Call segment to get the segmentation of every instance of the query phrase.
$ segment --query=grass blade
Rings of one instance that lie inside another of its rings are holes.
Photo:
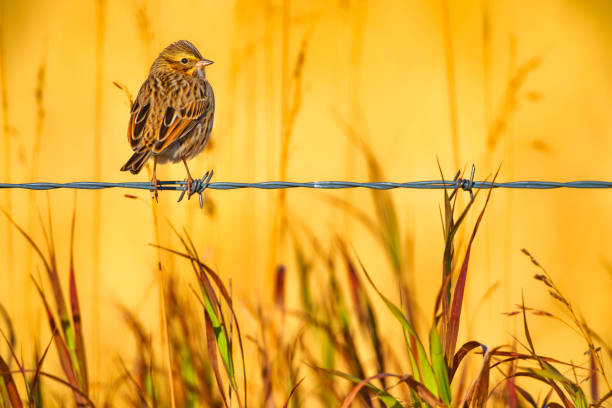
[[[433,368],[441,398],[445,405],[449,406],[451,401],[451,396],[449,376],[449,369],[446,362],[443,349],[436,327],[434,325],[430,332],[430,354]]]
[[[40,373],[42,369],[42,365],[44,360],[53,341],[53,336],[49,341],[40,359],[38,359],[34,376],[30,382],[29,388],[35,393],[34,390],[41,389],[36,387],[40,386],[39,385]],[[33,401],[36,403],[42,403],[42,401]]]
[[[464,407],[469,406],[480,408],[485,407],[489,395],[488,393],[490,374],[490,360],[499,348],[500,347],[487,351],[484,355],[480,370],[476,378],[472,381],[461,402],[458,406]]]
[[[283,405],[283,408],[287,408],[288,407],[292,397],[293,396],[295,392],[304,380],[304,378],[302,378],[293,386],[287,399]]]
[[[0,374],[2,379],[2,383],[1,385],[3,398],[6,398],[8,403],[14,408],[22,408],[22,403],[18,391],[10,370],[9,367],[0,355]]]
[[[218,361],[217,354],[217,347],[219,347],[219,342],[217,338],[216,331],[209,314],[207,312],[205,315],[206,330],[207,348],[209,360],[211,364],[218,387],[220,393],[225,407],[228,407],[228,405],[225,394],[225,390],[222,379],[220,374]]]
[[[380,399],[384,403],[387,408],[402,408],[402,406],[398,400],[387,392],[371,384],[370,381],[384,377],[401,377],[396,375],[381,373],[364,380],[346,373],[341,372],[336,370],[332,370],[319,367],[313,367],[316,369],[335,376],[345,379],[358,385],[359,386],[352,389],[350,394],[345,397],[342,407],[349,406],[350,404],[356,397],[364,387],[368,388],[375,393],[376,397]]]
[[[63,337],[62,337],[58,328],[54,317],[48,304],[46,297],[38,283],[33,279],[32,279],[44,305],[51,332],[55,343],[61,365],[69,384],[75,389],[79,389],[79,383],[76,376],[70,352]],[[83,398],[82,393],[73,392],[77,406],[87,406],[87,400]]]
[[[450,372],[450,380],[451,382],[461,362],[466,355],[472,350],[476,348],[481,347],[483,354],[486,353],[486,346],[476,341],[469,341],[464,344],[456,353],[453,359],[453,363]]]
[[[437,399],[439,395],[438,388],[433,370],[428,360],[423,346],[416,332],[403,313],[398,307],[380,292],[360,261],[361,268],[370,284],[379,295],[389,309],[402,326],[405,340],[407,344],[414,375],[418,382],[421,378],[425,385]],[[416,342],[417,353],[414,355],[411,349],[411,338]]]
[[[369,384],[372,380],[384,377],[392,377],[399,378],[400,382],[404,383],[422,399],[431,406],[436,407],[443,407],[444,403],[438,399],[428,390],[426,386],[416,381],[412,376],[408,375],[401,376],[387,373],[379,373],[358,382],[347,396],[343,402],[341,408],[348,408],[360,390],[365,386],[371,389],[373,388]],[[377,395],[388,407],[396,408],[396,405],[388,405],[384,397],[391,396],[384,391],[379,390],[387,395]],[[388,401],[394,404],[399,402],[392,396]],[[374,390],[378,390],[375,386]]]
[[[14,349],[16,344],[16,339],[15,330],[11,319],[8,313],[4,307],[0,303],[0,316],[2,316],[6,326],[8,342],[10,349]],[[13,358],[12,353],[8,356],[8,360],[4,362],[6,362],[8,366],[10,366]]]
[[[74,237],[75,233],[76,205],[73,211],[71,228],[70,249],[70,263],[69,286],[69,294],[75,341],[75,352],[78,363],[76,369],[81,390],[88,393],[88,374],[86,357],[85,353],[84,338],[82,331],[82,327],[81,314],[76,283],[74,261]]]
[[[527,391],[521,387],[515,385],[516,390],[520,393],[527,402],[534,408],[538,408],[538,405],[534,398]]]
[[[526,316],[524,300],[522,302],[522,307],[523,323],[525,335],[532,355],[538,362],[543,371],[548,371],[545,364],[551,365],[546,362],[536,353],[528,326]],[[573,407],[573,405],[551,377],[543,377],[532,372],[527,372],[523,374],[528,374],[530,377],[538,379],[545,382],[550,385],[552,389],[556,392],[564,404],[567,408]]]
[[[483,208],[480,212],[472,232],[466,251],[459,276],[454,291],[452,301],[452,306],[450,312],[450,318],[448,322],[447,343],[446,355],[450,357],[454,355],[458,335],[463,299],[467,277],[468,266],[472,245],[479,227],[481,223],[492,193],[493,189],[489,189]],[[499,172],[498,168],[492,182],[494,183]],[[474,197],[471,202],[476,198]]]
[[[379,335],[377,322],[373,307],[357,273],[356,268],[350,257],[343,241],[339,239],[341,252],[344,259],[347,271],[350,290],[355,312],[359,319],[360,327],[368,334],[372,349],[376,357],[377,369],[378,372],[386,372],[386,365],[383,350],[383,346]],[[385,377],[381,377],[381,382],[384,389],[386,386]]]
[[[601,407],[603,403],[607,400],[612,398],[612,390],[606,394],[598,401],[593,405],[593,408],[597,408]]]
[[[236,332],[241,355],[243,373],[244,395],[244,405],[247,405],[246,373],[244,355],[244,351],[241,333],[237,318],[232,303],[231,297],[225,286],[217,274],[209,267],[199,259],[196,249],[188,234],[185,232],[187,241],[171,226],[174,231],[186,250],[186,253],[184,253],[156,245],[151,245],[158,248],[190,260],[199,283],[202,295],[205,312],[210,318],[213,326],[219,352],[221,355],[225,370],[228,375],[232,389],[236,392],[238,404],[241,408],[242,402],[239,396],[235,375],[235,371],[231,343],[231,338],[226,330],[227,325],[221,309],[221,305],[209,278],[214,282],[230,312],[236,328]]]

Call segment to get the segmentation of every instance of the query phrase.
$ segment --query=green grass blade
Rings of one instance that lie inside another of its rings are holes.
[[[205,317],[206,329],[207,347],[209,358],[215,377],[218,387],[220,393],[225,407],[228,407],[223,382],[218,368],[217,351],[215,348],[215,344],[216,334],[212,334],[216,331],[212,322],[209,314],[206,314]],[[217,349],[220,349],[219,343],[217,338]]]
[[[87,363],[85,351],[85,343],[82,329],[81,310],[79,302],[75,273],[74,258],[74,242],[76,214],[76,205],[74,206],[72,218],[70,244],[70,262],[69,285],[69,295],[72,320],[74,331],[74,351],[73,353],[76,357],[76,373],[82,390],[87,394],[89,385],[88,382],[88,376]]]
[[[364,266],[359,262],[367,279],[376,292],[377,292],[396,319],[400,322],[408,348],[414,376],[417,381],[422,381],[429,390],[438,398],[439,394],[435,376],[431,365],[428,360],[425,350],[416,332],[403,313],[398,307],[380,292],[367,272]],[[411,350],[411,338],[414,338],[416,342],[417,355],[415,357]]]
[[[559,372],[556,368],[546,361],[542,360],[544,366],[544,370],[534,370],[535,373],[545,378],[560,382],[566,390],[578,408],[588,408],[588,402],[584,393],[581,388]]]
[[[430,353],[432,364],[438,387],[442,400],[447,406],[450,405],[451,400],[451,396],[449,376],[449,370],[445,359],[442,345],[435,325],[430,332]]]
[[[403,407],[397,399],[387,392],[373,385],[369,381],[363,385],[374,392],[375,396],[381,400],[387,408],[401,408]],[[329,374],[340,377],[349,381],[355,384],[360,384],[363,380],[359,378],[343,372],[335,370],[330,370],[322,368],[316,367],[316,369],[321,370]],[[355,396],[357,393],[355,391]]]
[[[219,300],[213,287],[210,278],[214,282],[226,304],[234,322],[241,355],[243,372],[244,402],[244,406],[247,406],[246,370],[245,366],[244,352],[241,333],[236,314],[233,308],[231,296],[217,274],[209,267],[199,259],[195,246],[186,232],[184,233],[189,243],[171,226],[187,252],[184,253],[164,247],[151,244],[153,246],[176,255],[189,259],[198,279],[203,298],[202,302],[206,313],[210,317],[217,340],[218,347],[227,373],[230,380],[230,384],[237,396],[237,402],[239,407],[243,407],[243,402],[239,396],[237,384],[235,377],[235,369],[233,357],[232,346]]]
[[[201,292],[203,297],[203,301],[206,314],[210,320],[214,333],[218,350],[228,374],[231,383],[234,388],[237,388],[237,384],[235,380],[235,376],[232,352],[227,334],[222,325],[219,317],[210,297],[210,295],[204,283],[201,283]]]

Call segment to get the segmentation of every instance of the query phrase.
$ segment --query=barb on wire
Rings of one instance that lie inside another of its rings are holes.
[[[454,184],[454,188],[449,198],[452,199],[455,194],[458,190],[460,188],[470,193],[470,198],[473,199],[473,193],[475,170],[475,165],[472,165],[471,174],[470,178],[466,179],[460,178],[461,171],[457,172],[453,180]]]
[[[206,172],[203,178],[193,180],[191,184],[185,182],[182,192],[177,202],[180,202],[183,198],[186,192],[189,190],[188,199],[194,194],[197,193],[199,196],[199,200],[200,208],[203,208],[203,194],[206,188],[208,188],[210,184],[210,181],[213,175],[213,170],[211,170]]]

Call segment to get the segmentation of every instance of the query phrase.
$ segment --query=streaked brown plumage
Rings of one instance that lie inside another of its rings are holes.
[[[187,171],[189,193],[192,180],[186,161],[194,157],[203,150],[208,141],[213,124],[215,105],[213,90],[205,75],[205,67],[213,62],[203,58],[195,46],[187,41],[178,41],[166,47],[152,64],[148,77],[143,84],[132,106],[128,130],[128,140],[134,153],[120,170],[137,174],[151,157],[155,160],[152,181],[157,189],[156,168],[157,163],[174,162],[183,161]],[[157,196],[156,189],[153,196]]]

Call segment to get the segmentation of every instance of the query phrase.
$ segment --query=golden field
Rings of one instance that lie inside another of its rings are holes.
[[[217,100],[211,147],[189,164],[194,176],[214,168],[214,181],[329,180],[369,181],[371,173],[355,138],[365,142],[381,166],[384,181],[438,180],[438,160],[446,179],[475,163],[477,180],[492,176],[500,166],[498,180],[612,180],[612,4],[607,1],[546,0],[534,1],[449,0],[408,2],[387,0],[290,1],[143,1],[2,1],[0,11],[2,128],[0,182],[149,181],[147,171],[135,176],[118,171],[131,152],[125,137],[130,108],[125,94],[112,83],[122,84],[135,96],[159,50],[174,41],[187,38],[214,64],[206,69]],[[398,283],[386,249],[355,214],[356,210],[376,218],[376,198],[369,190],[288,190],[284,195],[272,190],[207,190],[205,209],[200,211],[196,199],[176,203],[178,192],[160,192],[159,204],[152,203],[148,192],[122,190],[33,192],[17,189],[0,189],[0,205],[42,248],[45,239],[39,218],[46,224],[50,210],[62,284],[68,289],[71,217],[76,204],[74,255],[92,400],[101,406],[127,365],[139,351],[119,305],[131,310],[150,334],[162,375],[168,367],[164,332],[159,287],[176,278],[180,297],[199,306],[191,288],[197,286],[190,264],[149,244],[182,249],[169,224],[191,235],[200,256],[228,284],[243,335],[250,405],[280,407],[289,392],[281,372],[276,379],[272,402],[261,397],[260,352],[248,336],[258,339],[262,330],[257,308],[291,339],[304,325],[292,312],[279,318],[274,289],[277,265],[286,266],[286,310],[302,308],[296,251],[298,241],[313,264],[314,289],[326,293],[327,269],[316,257],[313,239],[329,251],[341,239],[355,261],[357,255],[381,292],[399,305]],[[525,247],[546,269],[580,318],[585,320],[603,344],[612,345],[612,234],[612,190],[513,190],[494,190],[471,252],[458,344],[474,339],[490,347],[513,344],[515,338],[524,339],[522,316],[505,316],[521,303],[568,319],[562,306],[533,275],[540,272],[520,250]],[[431,311],[441,282],[444,239],[440,218],[444,203],[441,190],[403,190],[375,193],[391,200],[397,212],[402,256],[401,274],[411,288],[415,324],[425,340],[432,323]],[[52,336],[32,276],[50,291],[43,264],[20,233],[1,215],[0,220],[0,301],[15,327],[16,354],[32,367],[35,349],[44,349]],[[538,353],[584,366],[589,360],[584,339],[558,320],[529,315],[531,335]],[[387,349],[392,354],[404,353],[402,328],[369,286]],[[304,391],[294,406],[324,406],[323,400],[306,397],[322,386],[303,355],[295,360]],[[460,262],[485,197],[482,192],[459,233],[456,249]],[[49,406],[73,403],[67,389],[49,380]],[[182,164],[161,166],[160,179],[184,180]],[[62,370],[53,344],[43,367],[61,377]],[[378,373],[362,339],[356,342],[370,375]],[[549,388],[526,381],[525,387],[543,399]],[[343,380],[342,397],[327,404],[338,407],[351,387]],[[612,370],[610,357],[602,344],[603,367]],[[476,372],[482,357],[471,356],[469,369]],[[306,346],[319,351],[317,336],[310,336]],[[460,210],[470,199],[464,192],[456,204]],[[338,278],[349,300],[345,271]],[[600,377],[600,395],[611,390]],[[2,342],[0,353],[6,359],[10,349]],[[117,395],[112,405],[123,406],[126,400]],[[406,356],[396,368],[408,370]],[[342,257],[335,253],[335,261],[342,270]]]

